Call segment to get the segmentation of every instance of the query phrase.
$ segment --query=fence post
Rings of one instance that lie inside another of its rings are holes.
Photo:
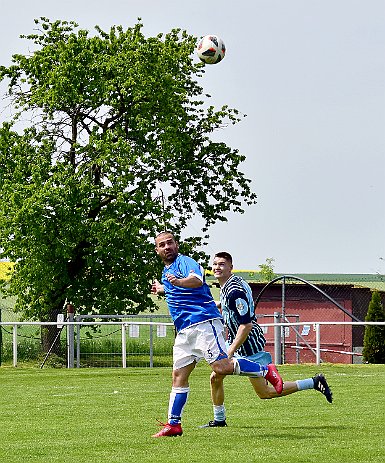
[[[281,330],[282,326],[277,325],[275,326],[274,327],[274,363],[277,364],[281,364],[282,362],[281,349]],[[280,313],[278,312],[274,312],[274,323],[277,324],[280,322]]]
[[[150,318],[149,336],[150,346],[150,368],[154,367],[153,366],[153,327],[152,322],[153,320],[151,316]]]
[[[80,326],[78,323],[76,326],[76,364],[77,368],[80,368],[80,345],[81,341],[80,334]],[[76,322],[80,322],[81,321],[81,317],[79,316],[76,317]]]
[[[282,322],[286,322],[286,308],[285,304],[286,294],[285,295],[286,289],[285,283],[286,279],[284,275],[282,282]],[[281,359],[280,363],[284,364],[285,362],[285,352],[286,336],[285,329],[287,329],[283,326],[281,327],[282,333],[281,335],[282,339]]]
[[[319,323],[315,323],[314,325],[316,334],[316,363],[318,366],[321,362],[321,352],[320,347],[321,349],[320,334],[320,325]]]
[[[67,325],[67,367],[70,368],[74,368],[74,326],[74,324]],[[68,322],[73,322],[74,320],[74,306],[71,304],[67,304],[66,309],[67,307],[67,318]]]
[[[122,323],[121,328],[121,332],[122,352],[122,367],[125,368],[127,367],[127,360],[126,341],[126,327],[127,327],[126,323]]]
[[[17,367],[17,324],[14,324],[13,327],[13,366],[16,367]]]
[[[300,326],[298,325],[295,326],[296,342],[296,363],[299,364],[300,364],[300,349],[298,349],[300,343],[300,339],[299,334]],[[295,318],[297,323],[301,322],[300,321],[300,319],[299,315],[296,315]]]

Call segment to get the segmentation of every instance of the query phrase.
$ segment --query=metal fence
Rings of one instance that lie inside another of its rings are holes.
[[[368,282],[359,282],[318,281],[316,285],[297,276],[283,275],[266,284],[262,282],[250,282],[253,292],[258,320],[263,329],[267,341],[266,350],[270,352],[277,364],[326,362],[335,363],[361,363],[366,316],[373,289],[378,289],[385,304],[385,290],[383,279],[374,282],[375,286],[370,287]],[[121,367],[134,366],[145,367],[168,366],[172,365],[172,350],[175,334],[169,315],[123,315],[75,316],[69,313],[67,323],[48,323],[57,326],[60,348],[56,350],[61,358],[50,356],[48,361],[71,367]],[[0,361],[16,362],[36,358],[37,362],[45,363],[41,356],[41,329],[44,323],[12,322],[13,309],[1,307],[5,314],[0,331]],[[213,286],[212,291],[219,291]]]
[[[96,317],[89,315],[79,315],[74,320],[79,323],[75,326],[74,346],[73,350],[75,351],[74,366],[78,367],[91,366],[139,366],[143,367],[166,366],[171,365],[172,348],[175,336],[173,324],[169,315],[146,315],[101,315]],[[95,321],[105,322],[101,325],[92,325]],[[107,324],[114,321],[122,325]]]
[[[134,331],[136,336],[138,327],[146,327],[146,335],[156,330],[164,339],[164,332],[168,330],[173,334],[173,324],[169,322],[129,320],[131,321],[64,321],[59,324],[51,322],[1,322],[0,327],[7,330],[11,329],[12,335],[12,363],[15,368],[18,364],[18,331],[28,326],[40,329],[42,326],[56,325],[59,330],[65,331],[67,358],[67,368],[75,367],[75,359],[77,356],[76,367],[93,366],[106,366],[123,367],[134,366],[130,363],[131,357],[136,357],[137,352],[129,352],[127,337]],[[282,348],[282,331],[295,329],[297,333],[309,328],[314,331],[314,342],[308,344],[306,348],[311,354],[311,363],[319,364],[323,362],[329,349],[324,348],[323,337],[327,336],[328,328],[333,327],[346,327],[385,326],[385,322],[301,322],[281,323],[277,321],[273,323],[260,323],[265,332],[271,328],[274,332],[274,363],[281,363],[279,356]],[[112,351],[92,353],[91,357],[96,354],[103,357],[108,356],[114,356],[114,361],[82,361],[82,353],[77,350],[74,332],[84,329],[107,331],[112,329],[115,333],[119,333],[117,342]],[[169,345],[161,355],[164,361],[157,363],[156,359],[158,354],[155,345],[155,336],[152,337],[152,348],[150,347],[148,352],[143,352],[139,355],[146,357],[145,364],[136,364],[135,366],[147,366],[151,367],[171,365],[172,359],[171,349],[174,335],[169,337]],[[304,347],[298,343],[291,347],[300,354],[296,357],[296,363],[302,363],[301,356]],[[350,357],[349,363],[352,363],[352,359],[356,352],[339,351],[339,355],[344,355]],[[147,346],[151,345],[149,336]],[[279,320],[278,313],[275,320]],[[308,356],[305,361],[308,363]]]

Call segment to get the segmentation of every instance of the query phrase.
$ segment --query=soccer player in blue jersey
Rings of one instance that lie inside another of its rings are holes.
[[[214,372],[222,377],[229,374],[235,374],[253,377],[261,377],[269,381],[278,392],[282,391],[282,380],[275,366],[271,364],[267,365],[262,365],[247,359],[228,358],[223,331],[223,320],[204,278],[204,272],[201,266],[191,258],[178,253],[178,245],[172,233],[166,231],[160,233],[155,240],[156,251],[165,265],[162,275],[161,282],[155,280],[150,291],[154,294],[164,294],[177,332],[173,352],[173,364],[172,387],[169,400],[168,421],[159,432],[152,437],[177,436],[182,434],[181,419],[184,407],[187,401],[189,390],[189,377],[197,362],[203,358],[208,362]]]
[[[254,305],[251,288],[244,279],[233,274],[232,256],[226,252],[220,252],[215,255],[213,262],[213,272],[220,285],[220,306],[227,330],[228,358],[244,358],[265,364],[272,362],[271,354],[263,350],[266,342],[261,328],[255,320]],[[283,396],[307,389],[314,389],[324,394],[328,402],[332,403],[332,394],[325,378],[321,373],[314,377],[293,382],[285,381],[281,393],[270,386],[263,377],[248,377],[258,396],[262,399],[269,399]],[[211,392],[214,414],[214,420],[201,427],[226,426],[226,413],[224,403],[224,392],[223,381],[224,377],[219,374],[214,370],[211,375]]]

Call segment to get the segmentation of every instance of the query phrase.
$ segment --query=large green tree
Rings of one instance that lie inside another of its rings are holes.
[[[192,57],[196,38],[178,29],[150,38],[144,36],[140,20],[132,28],[112,27],[108,33],[97,27],[92,35],[73,22],[36,20],[36,33],[22,38],[32,41],[29,55],[14,55],[10,67],[0,67],[0,79],[7,83],[7,94],[16,110],[13,118],[0,128],[0,254],[16,263],[8,288],[9,293],[17,296],[17,308],[26,316],[42,320],[54,320],[66,301],[71,301],[79,312],[132,313],[153,307],[153,300],[148,296],[149,284],[161,267],[154,253],[153,237],[163,228],[173,229],[178,236],[195,214],[201,217],[204,233],[218,220],[224,221],[227,211],[242,212],[243,206],[255,202],[255,195],[239,166],[244,159],[237,150],[212,139],[212,132],[241,120],[237,110],[224,106],[218,110],[208,104],[208,99],[198,82],[206,68]],[[201,238],[192,236],[184,242],[185,249],[199,249]]]

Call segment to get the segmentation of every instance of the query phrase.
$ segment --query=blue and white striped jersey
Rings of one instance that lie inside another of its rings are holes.
[[[222,313],[228,332],[228,340],[231,345],[236,335],[240,324],[245,324],[252,323],[253,327],[246,340],[238,350],[237,354],[243,356],[249,356],[264,350],[266,341],[261,328],[255,320],[254,305],[251,288],[244,279],[235,275],[230,277],[221,289],[220,296],[220,300],[222,309]]]
[[[223,319],[214,301],[209,288],[205,281],[203,268],[193,259],[178,253],[177,258],[169,265],[164,267],[161,280],[164,287],[167,304],[176,329],[178,332],[185,328],[206,321],[218,318]],[[184,288],[172,285],[166,278],[166,273],[170,273],[179,278],[185,278],[190,275],[194,275],[203,282],[203,285],[197,288]]]

